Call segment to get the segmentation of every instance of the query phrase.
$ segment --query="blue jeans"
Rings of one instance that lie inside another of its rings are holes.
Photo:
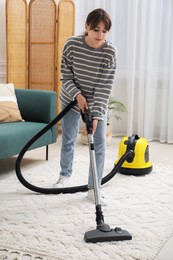
[[[79,130],[79,124],[80,114],[79,114],[72,110],[71,110],[62,118],[61,122],[62,130],[62,142],[61,151],[60,164],[61,168],[60,175],[64,176],[69,177],[72,175],[72,171],[74,154],[74,148]],[[107,117],[105,115],[105,120],[101,121],[98,122],[98,125],[96,130],[94,134],[94,144],[96,161],[97,173],[99,187],[101,187],[101,182],[103,174],[105,157],[106,135],[106,133]],[[89,165],[88,186],[88,188],[93,188],[93,182],[91,168]],[[66,106],[62,105],[62,109]]]

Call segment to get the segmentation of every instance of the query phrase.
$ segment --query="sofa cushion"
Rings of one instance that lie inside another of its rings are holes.
[[[19,110],[15,93],[14,89],[14,85],[11,83],[7,84],[0,84],[0,123],[5,122],[9,122],[22,121],[22,117]]]
[[[1,151],[0,158],[4,158],[12,156],[18,154],[27,142],[36,134],[47,125],[45,123],[27,122],[23,122],[25,121],[21,122],[3,123],[2,122],[0,129],[0,147]],[[29,150],[37,148],[43,146],[47,145],[48,143],[52,143],[52,133],[50,129],[48,132],[47,132],[42,136],[31,146]],[[5,149],[2,148],[5,147]]]

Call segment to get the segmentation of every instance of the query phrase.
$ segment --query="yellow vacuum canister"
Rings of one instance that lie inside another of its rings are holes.
[[[117,164],[118,160],[129,150],[133,151],[133,156],[129,157],[122,165],[119,171],[120,173],[130,175],[135,175],[135,176],[147,174],[151,172],[153,167],[151,162],[149,160],[149,146],[147,140],[144,138],[138,137],[138,135],[132,135],[131,137],[127,137],[127,136],[122,139],[119,145],[118,158],[115,162],[115,166]]]

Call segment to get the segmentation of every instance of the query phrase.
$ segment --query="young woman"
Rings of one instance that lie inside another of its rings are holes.
[[[77,105],[64,116],[61,122],[62,126],[62,141],[60,165],[61,170],[59,179],[55,186],[61,188],[66,186],[72,173],[72,168],[74,151],[74,147],[79,129],[80,109],[84,113],[85,108],[90,108],[93,115],[93,128],[96,162],[99,186],[100,188],[104,168],[106,136],[107,115],[107,104],[113,84],[116,64],[116,48],[109,42],[105,40],[111,27],[111,19],[105,10],[101,9],[94,9],[87,17],[85,25],[85,31],[84,35],[70,37],[65,44],[63,51],[61,67],[62,80],[63,84],[60,97],[62,109],[73,100],[77,99]],[[89,190],[87,196],[90,199],[94,200],[93,183],[91,169],[89,166],[88,186]],[[107,205],[107,200],[100,194],[101,205]]]

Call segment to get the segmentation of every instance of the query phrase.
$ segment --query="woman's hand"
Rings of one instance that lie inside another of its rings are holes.
[[[82,110],[82,113],[85,113],[85,108],[88,109],[88,105],[86,99],[82,94],[78,94],[76,97],[76,99],[80,109]],[[93,125],[92,130],[93,134],[95,133],[98,123],[98,119],[94,119],[93,121]]]
[[[79,107],[82,111],[82,113],[85,113],[85,108],[88,109],[88,105],[86,99],[82,94],[78,94],[76,97],[77,102]]]
[[[92,132],[94,134],[96,130],[98,123],[98,119],[93,119],[93,123]]]
[[[92,122],[93,126],[92,124],[92,133],[94,134],[96,130],[98,124],[98,120],[96,119],[95,118]],[[87,127],[85,123],[85,129],[87,133]]]

